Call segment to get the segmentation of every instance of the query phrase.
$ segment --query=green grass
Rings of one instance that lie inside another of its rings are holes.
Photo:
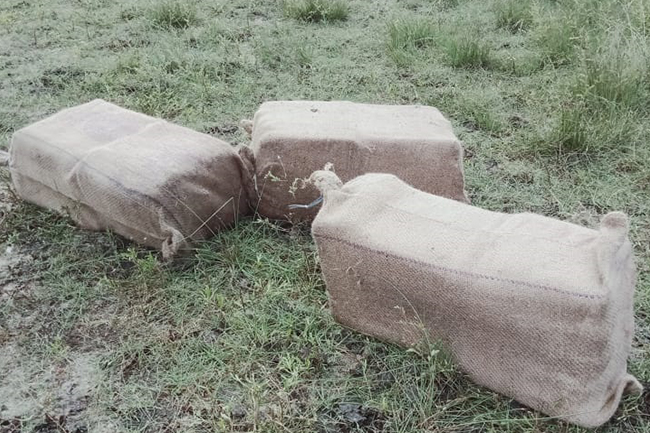
[[[343,0],[283,0],[283,8],[285,15],[300,21],[309,22],[328,22],[343,21],[348,18],[349,10],[348,2]]]
[[[616,41],[611,45],[600,50],[585,58],[583,68],[584,72],[581,76],[575,92],[591,99],[594,104],[615,104],[631,108],[644,110],[650,107],[648,103],[648,88],[647,84],[650,68],[648,49],[643,40],[634,37],[626,41]]]
[[[571,19],[564,15],[557,16],[552,14],[542,17],[537,27],[534,31],[536,33],[534,37],[536,47],[542,55],[544,59],[549,65],[556,66],[561,66],[570,63],[575,57],[578,46],[581,41],[578,31],[578,27]]]
[[[490,63],[490,47],[478,38],[462,36],[461,37],[453,38],[447,42],[446,49],[449,64],[456,68],[486,68]]]
[[[390,23],[388,29],[389,36],[388,45],[390,50],[404,50],[416,48],[423,48],[431,45],[435,40],[436,32],[433,24],[428,20],[397,20]]]
[[[182,0],[163,0],[165,1],[155,3],[151,11],[151,19],[154,25],[161,28],[184,29],[196,23],[197,21],[197,14],[195,6]],[[128,10],[122,12],[121,17],[126,20],[132,19],[135,15]]]
[[[506,212],[533,212],[593,227],[603,213],[617,209],[629,213],[639,275],[635,302],[636,326],[630,369],[646,386],[650,381],[650,154],[648,49],[650,1],[581,0],[345,2],[344,24],[322,14],[337,2],[290,3],[305,10],[287,18],[287,3],[243,1],[116,2],[55,0],[37,3],[9,0],[0,5],[0,95],[0,148],[6,149],[13,131],[65,107],[101,97],[131,109],[159,116],[239,145],[249,140],[237,127],[241,119],[250,118],[261,102],[276,99],[338,99],[387,104],[423,104],[438,107],[451,121],[465,148],[466,187],[475,206]],[[0,168],[0,254],[17,254],[9,269],[0,268],[0,389],[9,381],[24,397],[24,416],[9,421],[27,431],[56,431],[60,415],[67,429],[128,431],[401,432],[439,431],[578,432],[585,430],[552,420],[473,384],[434,346],[407,351],[346,330],[332,320],[313,242],[307,231],[244,218],[235,228],[199,245],[194,253],[174,263],[163,263],[158,255],[109,233],[91,233],[75,228],[68,220],[11,198],[7,169]],[[647,396],[626,400],[601,432],[649,431]]]
[[[559,154],[576,153],[588,153],[590,144],[587,130],[589,120],[584,113],[585,109],[583,105],[576,107],[570,107],[562,108],[560,115],[559,124],[557,127],[557,151]]]
[[[413,56],[419,55],[422,50],[433,45],[436,41],[437,34],[434,26],[429,20],[423,19],[398,19],[389,23],[388,28],[387,50],[389,54],[398,65],[406,65],[411,63]]]
[[[530,10],[531,6],[530,2],[525,2],[514,0],[503,0],[495,3],[495,14],[497,27],[506,29],[512,32],[516,32],[527,29],[531,26],[533,19],[532,14]]]

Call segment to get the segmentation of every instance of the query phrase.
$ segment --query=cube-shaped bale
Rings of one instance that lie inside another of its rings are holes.
[[[67,109],[18,131],[13,136],[10,151],[10,169],[15,190],[25,200],[69,215],[82,227],[94,230],[110,229],[136,242],[162,250],[164,256],[168,258],[190,245],[191,241],[206,238],[234,221],[241,209],[246,211],[244,180],[248,174],[239,155],[230,145],[217,139],[165,121],[127,110],[101,100],[94,101]]]
[[[375,172],[391,173],[417,188],[427,192],[466,202],[462,164],[462,146],[454,134],[451,125],[436,108],[424,106],[403,106],[375,105],[338,101],[331,102],[311,101],[278,101],[263,103],[254,116],[250,151],[253,155],[256,175],[257,201],[251,200],[259,214],[273,219],[312,220],[317,209],[289,209],[290,204],[307,204],[318,198],[319,194],[313,187],[303,185],[314,170],[321,170],[327,164],[333,164],[333,169],[342,180],[346,181],[364,173]]]
[[[390,174],[366,174],[342,185],[332,172],[318,171],[311,177],[324,193],[324,204],[312,225],[333,314],[340,323],[371,336],[407,346],[425,342],[441,341],[459,365],[474,381],[540,411],[591,428],[604,423],[614,414],[624,390],[641,390],[638,381],[626,371],[633,332],[633,299],[635,271],[626,215],[613,212],[604,217],[598,231],[533,214],[501,214],[416,190]]]

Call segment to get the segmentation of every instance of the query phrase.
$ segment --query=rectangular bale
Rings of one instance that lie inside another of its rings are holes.
[[[14,133],[10,150],[10,170],[15,191],[25,200],[68,215],[80,226],[92,230],[110,229],[136,242],[161,250],[167,258],[190,246],[192,241],[206,238],[233,222],[241,210],[247,210],[245,190],[242,185],[248,175],[238,154],[230,145],[217,139],[168,122],[122,108],[102,100],[94,101],[64,110]]]
[[[626,371],[633,333],[633,301],[635,270],[626,215],[612,212],[603,218],[599,231],[532,214],[507,214],[492,212],[417,190],[389,174],[366,174],[343,185],[332,172],[315,172],[312,180],[324,194],[324,203],[312,226],[334,317],[342,324],[370,336],[405,346],[441,341],[462,369],[477,383],[515,399],[532,408],[583,426],[594,427],[605,423],[617,409],[623,390],[640,390],[639,382]]]
[[[424,191],[461,201],[466,201],[462,163],[463,153],[462,146],[454,134],[451,125],[436,108],[424,106],[400,106],[364,104],[342,101],[275,101],[262,104],[254,117],[252,128],[252,143],[248,152],[254,161],[257,189],[257,200],[253,204],[260,215],[273,219],[286,220],[312,220],[317,209],[289,209],[290,204],[307,204],[318,198],[318,191],[303,182],[314,172],[329,164],[344,182],[364,173],[381,172],[394,174],[406,182]]]

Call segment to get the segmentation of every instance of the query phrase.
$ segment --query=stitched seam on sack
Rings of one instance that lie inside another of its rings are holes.
[[[318,234],[314,234],[314,237],[319,238],[326,239],[341,243],[358,249],[362,249],[380,255],[389,256],[396,259],[414,264],[439,270],[454,274],[488,280],[502,282],[550,291],[579,298],[594,299],[605,299],[606,297],[602,295],[589,295],[577,293],[550,286],[529,283],[524,281],[503,278],[463,271],[429,263],[397,255],[392,253],[380,251],[376,249],[327,235]]]
[[[519,236],[524,235],[531,239],[536,239],[545,241],[559,245],[576,249],[581,248],[573,243],[566,243],[558,241],[557,240],[543,237],[535,236],[528,233],[521,233],[502,231],[492,231],[480,229],[471,231],[449,226],[449,223],[429,217],[429,216],[418,213],[411,212],[407,210],[393,206],[366,194],[355,194],[343,191],[340,188],[337,192],[354,197],[367,198],[383,206],[405,214],[413,216],[445,226],[459,232],[468,233],[472,233],[479,232],[488,234],[507,235]],[[597,230],[575,225],[578,227],[596,232],[597,237],[599,233]],[[508,216],[523,215],[521,212],[517,214],[502,214]],[[562,223],[571,224],[567,222],[559,220],[554,220]],[[487,211],[493,213],[497,212]]]
[[[165,206],[164,206],[151,196],[129,188],[124,185],[87,162],[84,158],[81,158],[59,147],[46,142],[46,141],[35,135],[23,131],[22,133],[46,145],[70,156],[74,158],[76,162],[72,170],[75,170],[78,164],[82,164],[93,171],[119,186],[126,192],[122,194],[130,199],[127,193],[133,194],[133,195],[150,200],[162,209],[177,227],[181,227],[173,213],[168,211]],[[54,188],[45,184],[38,180],[37,182],[66,197],[92,208],[91,205],[80,200],[69,196]],[[117,220],[113,220],[125,226],[130,227],[128,223]],[[30,176],[25,174],[19,170],[16,170],[20,175],[34,179]],[[134,199],[131,200],[148,210],[153,211],[147,208],[143,204],[139,203]],[[89,152],[84,156],[87,156]]]

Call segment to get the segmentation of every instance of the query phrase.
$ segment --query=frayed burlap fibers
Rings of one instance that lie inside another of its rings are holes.
[[[253,118],[251,147],[241,154],[244,159],[255,159],[250,163],[255,167],[256,187],[257,202],[251,200],[259,214],[272,219],[295,221],[299,220],[312,221],[317,209],[288,209],[291,204],[309,204],[319,196],[317,190],[304,182],[314,172],[329,164],[344,182],[366,172],[382,172],[394,174],[406,182],[424,191],[466,202],[462,164],[462,146],[454,134],[451,125],[436,108],[424,106],[397,106],[364,104],[341,101],[275,101],[262,104]]]
[[[500,214],[416,190],[389,174],[366,174],[341,186],[333,172],[319,171],[311,177],[324,194],[324,203],[312,225],[333,314],[339,323],[371,336],[408,346],[426,340],[443,342],[459,365],[476,382],[540,411],[582,426],[593,427],[603,424],[613,415],[625,390],[640,390],[640,383],[626,371],[633,332],[633,299],[635,271],[626,215],[615,212],[604,216],[598,231],[532,214]]]
[[[127,110],[101,100],[94,101],[67,109],[14,133],[10,150],[10,168],[13,184],[18,194],[25,200],[69,215],[81,227],[94,230],[110,229],[134,241],[161,250],[166,259],[189,247],[191,241],[206,238],[233,222],[241,209],[247,210],[244,183],[249,176],[236,151],[228,144],[217,139],[165,121]]]

